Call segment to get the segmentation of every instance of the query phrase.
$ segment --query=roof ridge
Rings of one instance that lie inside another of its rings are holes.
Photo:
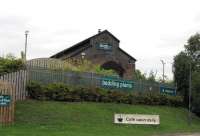
[[[119,42],[120,42],[120,40],[116,38],[113,34],[106,29],[88,38],[86,38],[86,39],[79,42],[70,47],[63,50],[49,57],[52,58],[58,56],[68,50],[73,48],[77,47],[83,43],[86,42],[91,39],[103,33],[107,33],[106,32],[110,35],[116,40]]]

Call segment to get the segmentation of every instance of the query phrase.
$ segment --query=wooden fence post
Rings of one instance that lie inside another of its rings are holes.
[[[11,125],[14,121],[15,104],[15,89],[13,85],[9,83],[2,80],[0,80],[0,125],[2,126],[6,126]]]

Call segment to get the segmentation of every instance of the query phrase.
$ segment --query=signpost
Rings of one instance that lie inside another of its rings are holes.
[[[101,81],[101,86],[105,88],[109,88],[120,89],[133,89],[133,87],[134,85],[132,81],[128,80],[113,79],[111,78],[102,78]]]
[[[134,114],[115,114],[114,117],[114,123],[119,124],[138,124],[153,125],[159,125],[160,123],[160,119],[159,115],[150,115]]]
[[[163,86],[160,86],[160,92],[161,94],[165,94],[173,96],[176,96],[176,90],[177,89]]]
[[[9,95],[0,95],[0,106],[9,106],[11,102],[11,96]]]

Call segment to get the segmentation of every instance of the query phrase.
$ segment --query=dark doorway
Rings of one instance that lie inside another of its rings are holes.
[[[109,70],[107,69],[111,69],[117,72],[120,77],[123,77],[123,75],[125,71],[123,67],[119,64],[113,61],[107,61],[109,62],[105,62],[105,63],[101,65],[101,68]]]

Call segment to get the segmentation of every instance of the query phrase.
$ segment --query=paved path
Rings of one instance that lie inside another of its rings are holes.
[[[196,133],[192,134],[187,133],[185,134],[173,134],[161,135],[164,136],[200,136],[200,133]]]
[[[187,133],[189,134],[176,134],[171,136],[200,136],[200,134],[198,133],[191,134]]]

